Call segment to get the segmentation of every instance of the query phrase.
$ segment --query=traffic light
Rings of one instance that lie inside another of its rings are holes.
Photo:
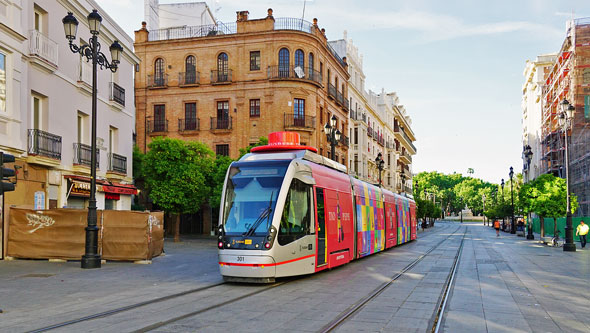
[[[15,185],[9,181],[7,181],[9,177],[15,177],[15,169],[5,168],[3,163],[14,163],[16,158],[12,155],[0,152],[0,194],[1,196],[4,192],[15,191]]]

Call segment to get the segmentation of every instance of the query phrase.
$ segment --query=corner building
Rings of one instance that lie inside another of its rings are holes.
[[[347,63],[329,46],[324,30],[319,28],[315,18],[313,23],[293,18],[274,18],[270,8],[266,18],[249,20],[247,11],[238,12],[235,23],[170,28],[148,31],[145,25],[135,33],[135,52],[142,60],[135,77],[137,145],[144,151],[156,135],[206,143],[217,155],[239,156],[239,149],[257,142],[259,138],[275,131],[294,131],[300,134],[302,144],[317,147],[320,154],[330,157],[330,146],[322,129],[330,117],[337,116],[337,128],[343,133],[336,149],[336,159],[346,166],[348,150],[348,134]]]

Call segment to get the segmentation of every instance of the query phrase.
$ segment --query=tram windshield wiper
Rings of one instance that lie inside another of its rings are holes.
[[[265,219],[269,219],[272,208],[273,197],[274,191],[271,194],[269,203],[268,207],[263,210],[257,219],[248,230],[248,231],[243,234],[243,236],[251,236],[262,222]]]

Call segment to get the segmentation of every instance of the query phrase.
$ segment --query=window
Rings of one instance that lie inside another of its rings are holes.
[[[195,130],[197,129],[196,108],[196,103],[192,102],[193,103],[186,103],[185,106],[185,126],[184,130]]]
[[[250,117],[260,117],[260,99],[251,99],[250,102]]]
[[[299,67],[304,68],[304,52],[300,49],[299,49],[295,51],[295,67]]]
[[[165,105],[154,105],[154,122],[153,131],[156,132],[160,132],[165,131],[165,124],[166,120],[165,113]]]
[[[45,35],[47,35],[47,12],[36,4],[34,6],[34,30],[35,30]]]
[[[260,51],[251,51],[250,54],[250,71],[260,70],[261,63],[259,62],[261,61],[260,56]]]
[[[217,104],[217,118],[216,129],[229,129],[229,101],[218,101]]]
[[[308,63],[309,71],[312,72],[313,72],[314,68],[314,57],[313,53],[309,53],[308,59]]]
[[[6,72],[6,56],[2,53],[0,53],[0,112],[2,112],[6,111],[6,107],[7,85],[6,81],[7,77]]]
[[[221,53],[218,55],[217,62],[217,69],[220,74],[227,74],[228,70],[228,57],[226,53]]]
[[[88,135],[86,134],[88,130],[88,115],[85,114],[81,112],[78,112],[77,117],[77,143],[87,143],[87,139]]]
[[[196,60],[194,56],[191,55],[186,58],[185,63],[185,84],[192,84],[196,83]]]
[[[296,98],[294,100],[294,125],[297,126],[301,126],[301,127],[305,126],[305,100]]]
[[[358,144],[358,127],[355,127],[354,130],[354,144]]]
[[[109,141],[108,152],[111,153],[116,153],[117,151],[116,147],[118,146],[118,129],[114,127],[110,126],[109,129]]]
[[[154,75],[154,82],[156,86],[162,86],[165,84],[164,80],[165,72],[164,65],[164,61],[162,58],[158,58],[155,62]]]
[[[320,107],[320,123],[323,127],[324,126],[323,113],[324,115],[323,109],[324,108]]]
[[[216,146],[216,155],[223,156],[229,156],[229,145],[227,144],[219,144],[217,145]]]
[[[33,110],[32,121],[32,125],[33,129],[41,129],[42,119],[42,105],[41,98],[37,96],[33,96],[32,98]]]
[[[279,77],[288,77],[289,75],[289,70],[290,54],[288,49],[286,48],[282,48],[279,52]]]
[[[311,187],[298,179],[294,179],[287,194],[284,208],[278,233],[278,243],[281,245],[286,245],[310,233],[311,217]]]

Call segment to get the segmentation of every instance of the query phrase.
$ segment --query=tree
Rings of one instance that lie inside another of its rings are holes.
[[[211,194],[211,188],[207,178],[212,172],[214,164],[213,151],[201,142],[187,142],[176,139],[156,137],[148,146],[149,150],[146,154],[143,163],[143,172],[145,180],[146,188],[152,201],[168,213],[176,214],[175,241],[179,240],[180,213],[195,213]]]
[[[210,175],[209,181],[212,191],[211,196],[209,202],[212,209],[218,209],[220,205],[221,197],[226,174],[229,167],[233,160],[227,156],[223,156],[217,155],[214,163],[214,167],[213,171]]]
[[[259,146],[268,145],[268,138],[264,137],[259,137],[259,141],[256,143],[252,145],[250,145],[244,148],[240,148],[239,150],[240,154],[238,159],[239,159],[246,154],[250,152],[252,148]]]

